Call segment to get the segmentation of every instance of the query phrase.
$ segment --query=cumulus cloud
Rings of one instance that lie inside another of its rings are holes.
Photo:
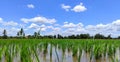
[[[3,22],[1,23],[5,26],[17,26],[18,24],[18,23],[13,21],[9,21],[7,22]]]
[[[7,22],[2,20],[4,19],[0,18],[0,23],[5,26],[17,26],[18,24],[19,23],[13,21],[9,21]]]
[[[13,35],[16,36],[18,31],[21,29],[14,27],[13,27],[9,29],[5,29],[7,30],[7,34],[9,35]]]
[[[72,10],[72,11],[77,12],[82,12],[87,10],[87,8],[82,4],[84,3],[80,3],[80,4],[75,6]]]
[[[118,26],[120,26],[120,20],[115,20],[117,21],[113,21],[112,24]]]
[[[45,33],[42,35],[55,35],[60,34],[64,36],[75,34],[75,35],[78,34],[85,33],[89,33],[90,35],[94,35],[98,33],[102,34],[106,36],[110,34],[111,34],[112,38],[113,37],[117,36],[116,37],[120,35],[119,33],[120,31],[120,19],[114,21],[110,23],[105,24],[101,23],[94,25],[85,25],[82,23],[65,22],[62,23],[64,24],[60,24],[56,25],[52,23],[54,22],[51,23],[51,20],[53,19],[48,19],[44,17],[36,17],[32,18],[29,19],[25,18],[23,18],[25,19],[21,21],[25,21],[23,22],[28,23],[24,29],[28,29],[24,32],[26,32],[26,35],[30,30],[30,33],[33,32],[41,30],[41,31]],[[0,24],[4,26],[6,26],[3,28],[4,27],[0,27],[0,32],[2,32],[4,28],[5,29],[6,28],[6,30],[7,30],[9,35],[13,35],[11,34],[16,32],[17,34],[17,32],[20,28],[18,29],[19,24],[13,21],[9,21],[7,22],[2,20],[4,19],[0,18]],[[45,23],[46,24],[41,24],[41,23]],[[12,26],[12,29],[11,27],[8,26]],[[10,28],[7,28],[5,27],[9,27]]]
[[[63,4],[61,4],[61,6],[65,11],[69,11],[71,7],[71,6]]]
[[[32,4],[28,4],[27,6],[28,8],[32,8],[32,9],[36,7]]]
[[[110,34],[114,36],[116,36],[113,34],[116,34],[117,33],[117,36],[120,34],[118,33],[117,32],[119,32],[120,30],[120,22],[119,24],[120,20],[118,20],[120,19],[116,20],[112,22],[107,24],[102,24],[92,25],[88,25],[84,28],[90,33],[93,34],[100,33],[104,35],[109,35]]]
[[[42,31],[46,31],[47,27],[46,25],[42,24],[43,25],[39,25],[37,24],[33,23],[27,28],[31,29],[35,29],[35,31],[40,31],[38,30]]]
[[[2,17],[1,19],[0,17],[0,23],[4,22],[3,21]]]
[[[34,23],[33,23],[27,28],[39,28],[40,26]]]
[[[61,27],[59,27],[61,30],[61,32],[58,32],[59,34],[64,35],[70,35],[75,34],[88,33],[91,35],[94,35],[98,33],[102,34],[106,36],[110,34],[114,36],[112,37],[119,36],[119,33],[118,33],[120,30],[120,23],[119,25],[120,20],[117,20],[110,23],[104,24],[102,24],[102,23],[94,25],[87,25],[85,26],[81,23],[74,24],[76,23],[74,23],[64,22],[62,26],[61,24]]]
[[[84,3],[79,3],[81,4],[75,5],[72,9],[70,5],[61,4],[61,6],[64,10],[65,8],[65,11],[69,11],[70,10],[76,12],[83,12],[87,10],[87,8],[82,4]]]
[[[82,27],[84,25],[81,23],[76,24],[72,23],[64,22],[64,23],[63,27],[66,28],[71,28],[78,27]]]
[[[18,31],[19,31],[19,28],[13,27],[9,28],[5,28],[1,27],[0,30],[0,35],[4,35],[2,34],[4,29],[6,29],[8,37],[9,36],[16,36]]]
[[[106,30],[107,27],[108,29],[109,25],[107,24],[98,24],[96,25],[90,25],[86,26],[86,29],[91,31],[95,31]]]
[[[20,19],[25,23],[31,22],[36,23],[44,23],[53,24],[57,21],[54,19],[50,19],[43,17],[37,16],[39,17],[29,18],[31,19],[25,18]]]
[[[48,29],[52,29],[54,31],[60,31],[62,29],[59,27],[51,26],[47,26]]]
[[[72,28],[76,27],[76,25],[72,23],[67,23],[62,26],[65,28]]]

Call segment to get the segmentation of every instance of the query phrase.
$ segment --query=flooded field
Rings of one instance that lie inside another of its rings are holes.
[[[95,40],[95,41],[88,39],[90,40],[67,40],[69,39],[64,40],[60,39],[52,40],[48,39],[50,40],[37,40],[39,39],[35,40],[36,39],[29,40],[23,39],[25,40],[1,40],[0,43],[0,62],[120,62],[120,47],[119,49],[120,41],[118,40]]]

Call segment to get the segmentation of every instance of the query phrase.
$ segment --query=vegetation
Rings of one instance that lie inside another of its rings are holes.
[[[77,61],[80,62],[83,51],[85,51],[86,54],[89,54],[90,57],[89,58],[91,62],[92,62],[93,58],[93,57],[98,60],[103,57],[109,57],[113,62],[117,62],[119,58],[115,56],[117,48],[119,49],[120,47],[120,40],[117,39],[120,39],[120,36],[117,37],[119,38],[112,38],[111,35],[105,36],[99,33],[93,36],[91,36],[88,34],[81,34],[65,36],[59,35],[61,34],[55,35],[46,35],[42,36],[40,35],[40,31],[36,32],[32,35],[25,36],[25,33],[23,28],[21,28],[20,31],[18,31],[16,36],[7,36],[7,32],[4,28],[3,33],[3,34],[4,35],[0,36],[0,62],[3,61],[3,57],[5,61],[6,62],[14,62],[14,60],[18,62],[41,62],[41,58],[39,56],[40,52],[41,54],[41,51],[45,58],[47,53],[48,55],[48,50],[49,50],[50,60],[52,62],[52,57],[53,51],[55,52],[57,59],[58,62],[62,62],[64,61],[60,59],[58,54],[59,52],[57,50],[62,50],[62,58],[65,58],[65,53],[67,49],[68,52],[72,52],[72,56],[77,58]],[[48,49],[49,47],[50,49]],[[53,50],[54,48],[55,50]]]
[[[7,39],[7,32],[4,28],[3,35],[3,39]]]
[[[112,38],[111,35],[111,34],[107,36],[105,36],[101,34],[97,33],[97,34],[93,36],[89,36],[91,35],[87,33],[88,34],[79,34],[75,35],[63,36],[59,34],[55,35],[47,35],[41,36],[40,31],[40,29],[38,32],[34,32],[34,34],[32,35],[28,35],[26,36],[23,28],[21,28],[20,31],[17,32],[16,36],[9,36],[8,37],[7,32],[4,28],[3,32],[3,36],[0,36],[0,39],[9,39],[7,38],[15,39],[19,39],[23,38],[26,39],[24,38],[28,39],[120,39],[120,36],[119,36],[116,38]]]
[[[35,62],[32,60],[36,60],[36,62],[40,62],[41,60],[39,56],[38,56],[40,52],[44,51],[43,52],[43,54],[46,55],[48,51],[49,50],[50,50],[50,56],[51,58],[52,52],[54,50],[51,50],[51,48],[53,49],[55,47],[55,51],[59,62],[60,62],[60,60],[58,56],[58,52],[57,49],[61,49],[64,54],[65,54],[67,48],[68,52],[70,51],[74,54],[72,54],[73,57],[77,57],[78,59],[78,61],[80,61],[81,53],[82,55],[82,50],[86,51],[85,52],[90,54],[90,59],[92,60],[93,55],[96,58],[94,59],[99,59],[103,56],[106,56],[106,53],[110,59],[111,58],[114,62],[114,60],[116,57],[114,56],[116,51],[116,49],[120,47],[120,40],[100,40],[102,39],[97,40],[87,39],[77,40],[79,39],[40,39],[42,40],[36,39],[13,39],[7,40],[7,39],[5,40],[0,40],[0,59],[1,61],[3,57],[5,58],[6,62],[13,62],[14,59],[20,59],[16,61],[21,62]],[[49,46],[50,49],[49,48],[48,50],[48,45],[50,45],[52,46]],[[79,51],[79,55],[78,53]]]
[[[25,33],[22,34],[22,35],[18,32],[17,31],[17,36],[7,36],[7,34],[3,34],[3,36],[0,36],[0,39],[19,39],[23,38],[26,39],[24,38],[29,39],[120,39],[120,36],[119,36],[116,38],[112,38],[111,35],[108,35],[106,38],[104,35],[100,34],[96,34],[95,36],[91,36],[88,34],[82,34],[78,35],[77,33],[77,35],[63,36],[59,34],[57,35],[46,35],[42,36],[38,33],[36,32],[35,31],[33,35],[31,35],[25,36]],[[5,30],[5,32],[6,32],[6,31]]]

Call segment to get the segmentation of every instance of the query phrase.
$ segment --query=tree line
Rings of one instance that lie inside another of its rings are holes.
[[[7,36],[7,32],[5,28],[3,31],[3,35],[1,37],[0,35],[0,39],[24,39],[22,38],[27,39],[120,39],[120,36],[119,36],[116,38],[112,38],[111,35],[105,36],[99,33],[95,34],[94,36],[90,36],[90,34],[79,34],[75,35],[63,36],[59,34],[55,35],[46,35],[42,36],[40,35],[40,31],[36,32],[35,31],[33,35],[28,35],[26,36],[23,28],[21,28],[20,31],[19,30],[16,34],[16,36]]]

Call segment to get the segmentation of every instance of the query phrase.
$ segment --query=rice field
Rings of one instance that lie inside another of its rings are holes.
[[[88,39],[5,39],[1,39],[0,42],[0,62],[120,62],[120,40],[108,40],[94,39],[96,40]]]

